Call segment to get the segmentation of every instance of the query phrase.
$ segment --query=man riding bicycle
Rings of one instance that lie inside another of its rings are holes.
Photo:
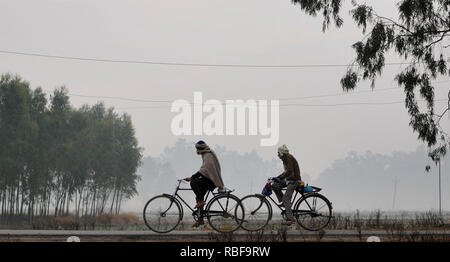
[[[190,177],[184,179],[187,181],[190,181],[190,185],[196,196],[196,200],[197,204],[194,208],[200,209],[200,215],[197,222],[192,227],[197,227],[204,224],[203,215],[203,206],[207,203],[204,201],[204,197],[208,190],[212,191],[217,187],[219,188],[219,192],[224,190],[224,184],[221,175],[221,169],[220,164],[216,155],[209,147],[204,141],[200,140],[195,145],[198,154],[202,156],[202,160],[203,162],[200,170]]]
[[[291,200],[293,193],[301,181],[300,169],[297,161],[293,155],[289,154],[289,151],[286,145],[283,145],[278,148],[278,157],[283,161],[284,171],[282,174],[275,178],[272,188],[276,195],[279,201],[285,208],[286,216],[288,220],[282,223],[285,225],[291,225],[296,223],[295,219],[292,212],[291,205]],[[286,191],[283,195],[282,189],[287,187]]]

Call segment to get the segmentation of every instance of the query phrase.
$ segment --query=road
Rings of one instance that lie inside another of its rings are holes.
[[[292,230],[285,233],[278,231],[266,231],[262,234],[239,231],[232,234],[221,234],[210,230],[188,231],[175,231],[164,234],[155,233],[151,231],[87,231],[81,230],[77,231],[67,230],[0,230],[0,242],[57,242],[66,241],[69,236],[77,236],[83,242],[114,242],[119,241],[134,242],[138,241],[159,242],[192,242],[215,241],[221,242],[238,241],[252,242],[305,241],[325,241],[323,242],[336,241],[340,242],[367,241],[368,236],[376,236],[380,238],[382,242],[391,241],[441,241],[450,242],[450,230],[411,230],[393,231],[379,230],[363,231],[359,232],[355,230],[327,230],[320,232],[314,232],[299,230]]]

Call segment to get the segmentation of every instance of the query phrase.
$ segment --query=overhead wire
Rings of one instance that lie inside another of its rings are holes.
[[[116,63],[139,64],[174,66],[207,67],[227,67],[250,68],[305,68],[328,67],[344,67],[355,66],[352,64],[222,64],[200,63],[170,62],[165,62],[149,60],[131,60],[109,59],[71,56],[66,56],[38,53],[22,52],[7,50],[0,50],[0,53],[7,54],[38,57],[58,59],[97,62]],[[392,90],[399,89],[395,87],[372,90],[366,90],[353,92],[328,94],[297,97],[288,97],[276,98],[276,100],[285,101],[339,96]],[[281,104],[282,107],[289,106],[327,107],[358,105],[385,105],[402,103],[405,101],[392,101],[388,102],[357,102],[334,104],[301,104],[297,103],[285,104]],[[165,100],[143,99],[108,96],[100,96],[88,95],[69,93],[69,96],[89,98],[112,99],[135,102],[154,103],[173,103],[175,100]],[[167,108],[171,106],[147,106],[143,107],[119,107],[115,109],[148,109]],[[410,64],[403,62],[396,62],[392,63],[387,63],[384,65],[399,65]],[[446,99],[442,100],[434,100],[437,101],[449,101]],[[440,81],[434,83],[447,82],[449,81]]]
[[[27,56],[47,58],[68,60],[72,60],[94,62],[115,63],[138,64],[173,66],[204,67],[213,67],[258,68],[313,68],[336,67],[349,67],[356,66],[353,64],[245,64],[205,63],[172,62],[145,60],[116,59],[106,58],[78,57],[80,56],[66,56],[49,54],[41,53],[23,52],[7,50],[0,50],[0,53],[5,54]],[[390,63],[385,63],[385,65],[404,65],[410,63],[402,62],[394,62]]]
[[[337,93],[333,93],[320,95],[306,96],[297,97],[281,98],[272,98],[272,100],[278,100],[282,101],[291,100],[297,100],[319,98],[331,97],[351,95],[355,94],[370,93],[379,92],[393,90],[399,90],[399,87],[392,87],[388,88],[384,88],[369,90],[364,90],[351,92]],[[106,96],[84,95],[79,94],[69,93],[70,96],[79,97],[103,99],[112,99],[126,101],[148,103],[173,103],[177,100],[156,100],[131,98],[112,96]],[[356,102],[336,104],[300,104],[296,103],[286,104],[282,104],[279,106],[305,106],[318,107],[355,105],[383,105],[403,103],[405,101],[392,101],[388,102]],[[172,106],[138,106],[136,107],[120,107],[115,109],[139,109],[152,108],[156,109],[161,108],[169,108]],[[432,83],[436,83],[434,84],[441,83],[450,82],[450,80],[445,80],[443,81],[436,81]],[[188,102],[189,105],[194,105],[194,103]]]

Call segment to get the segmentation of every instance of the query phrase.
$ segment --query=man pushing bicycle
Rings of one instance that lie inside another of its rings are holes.
[[[280,175],[274,179],[274,183],[272,184],[272,188],[276,195],[279,201],[285,208],[287,220],[282,223],[285,225],[291,225],[296,223],[295,219],[292,212],[291,204],[291,200],[293,193],[298,186],[301,181],[300,169],[297,161],[294,156],[290,154],[288,149],[286,145],[283,145],[278,148],[278,157],[282,160],[284,168],[284,172]],[[282,189],[287,187],[286,191],[283,195]]]

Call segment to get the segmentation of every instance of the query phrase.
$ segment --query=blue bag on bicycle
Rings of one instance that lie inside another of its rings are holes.
[[[272,193],[272,185],[271,183],[267,183],[264,187],[261,194],[267,196],[271,195]]]
[[[304,185],[303,192],[306,193],[312,193],[314,191],[312,187],[308,185],[306,185],[305,187]]]

